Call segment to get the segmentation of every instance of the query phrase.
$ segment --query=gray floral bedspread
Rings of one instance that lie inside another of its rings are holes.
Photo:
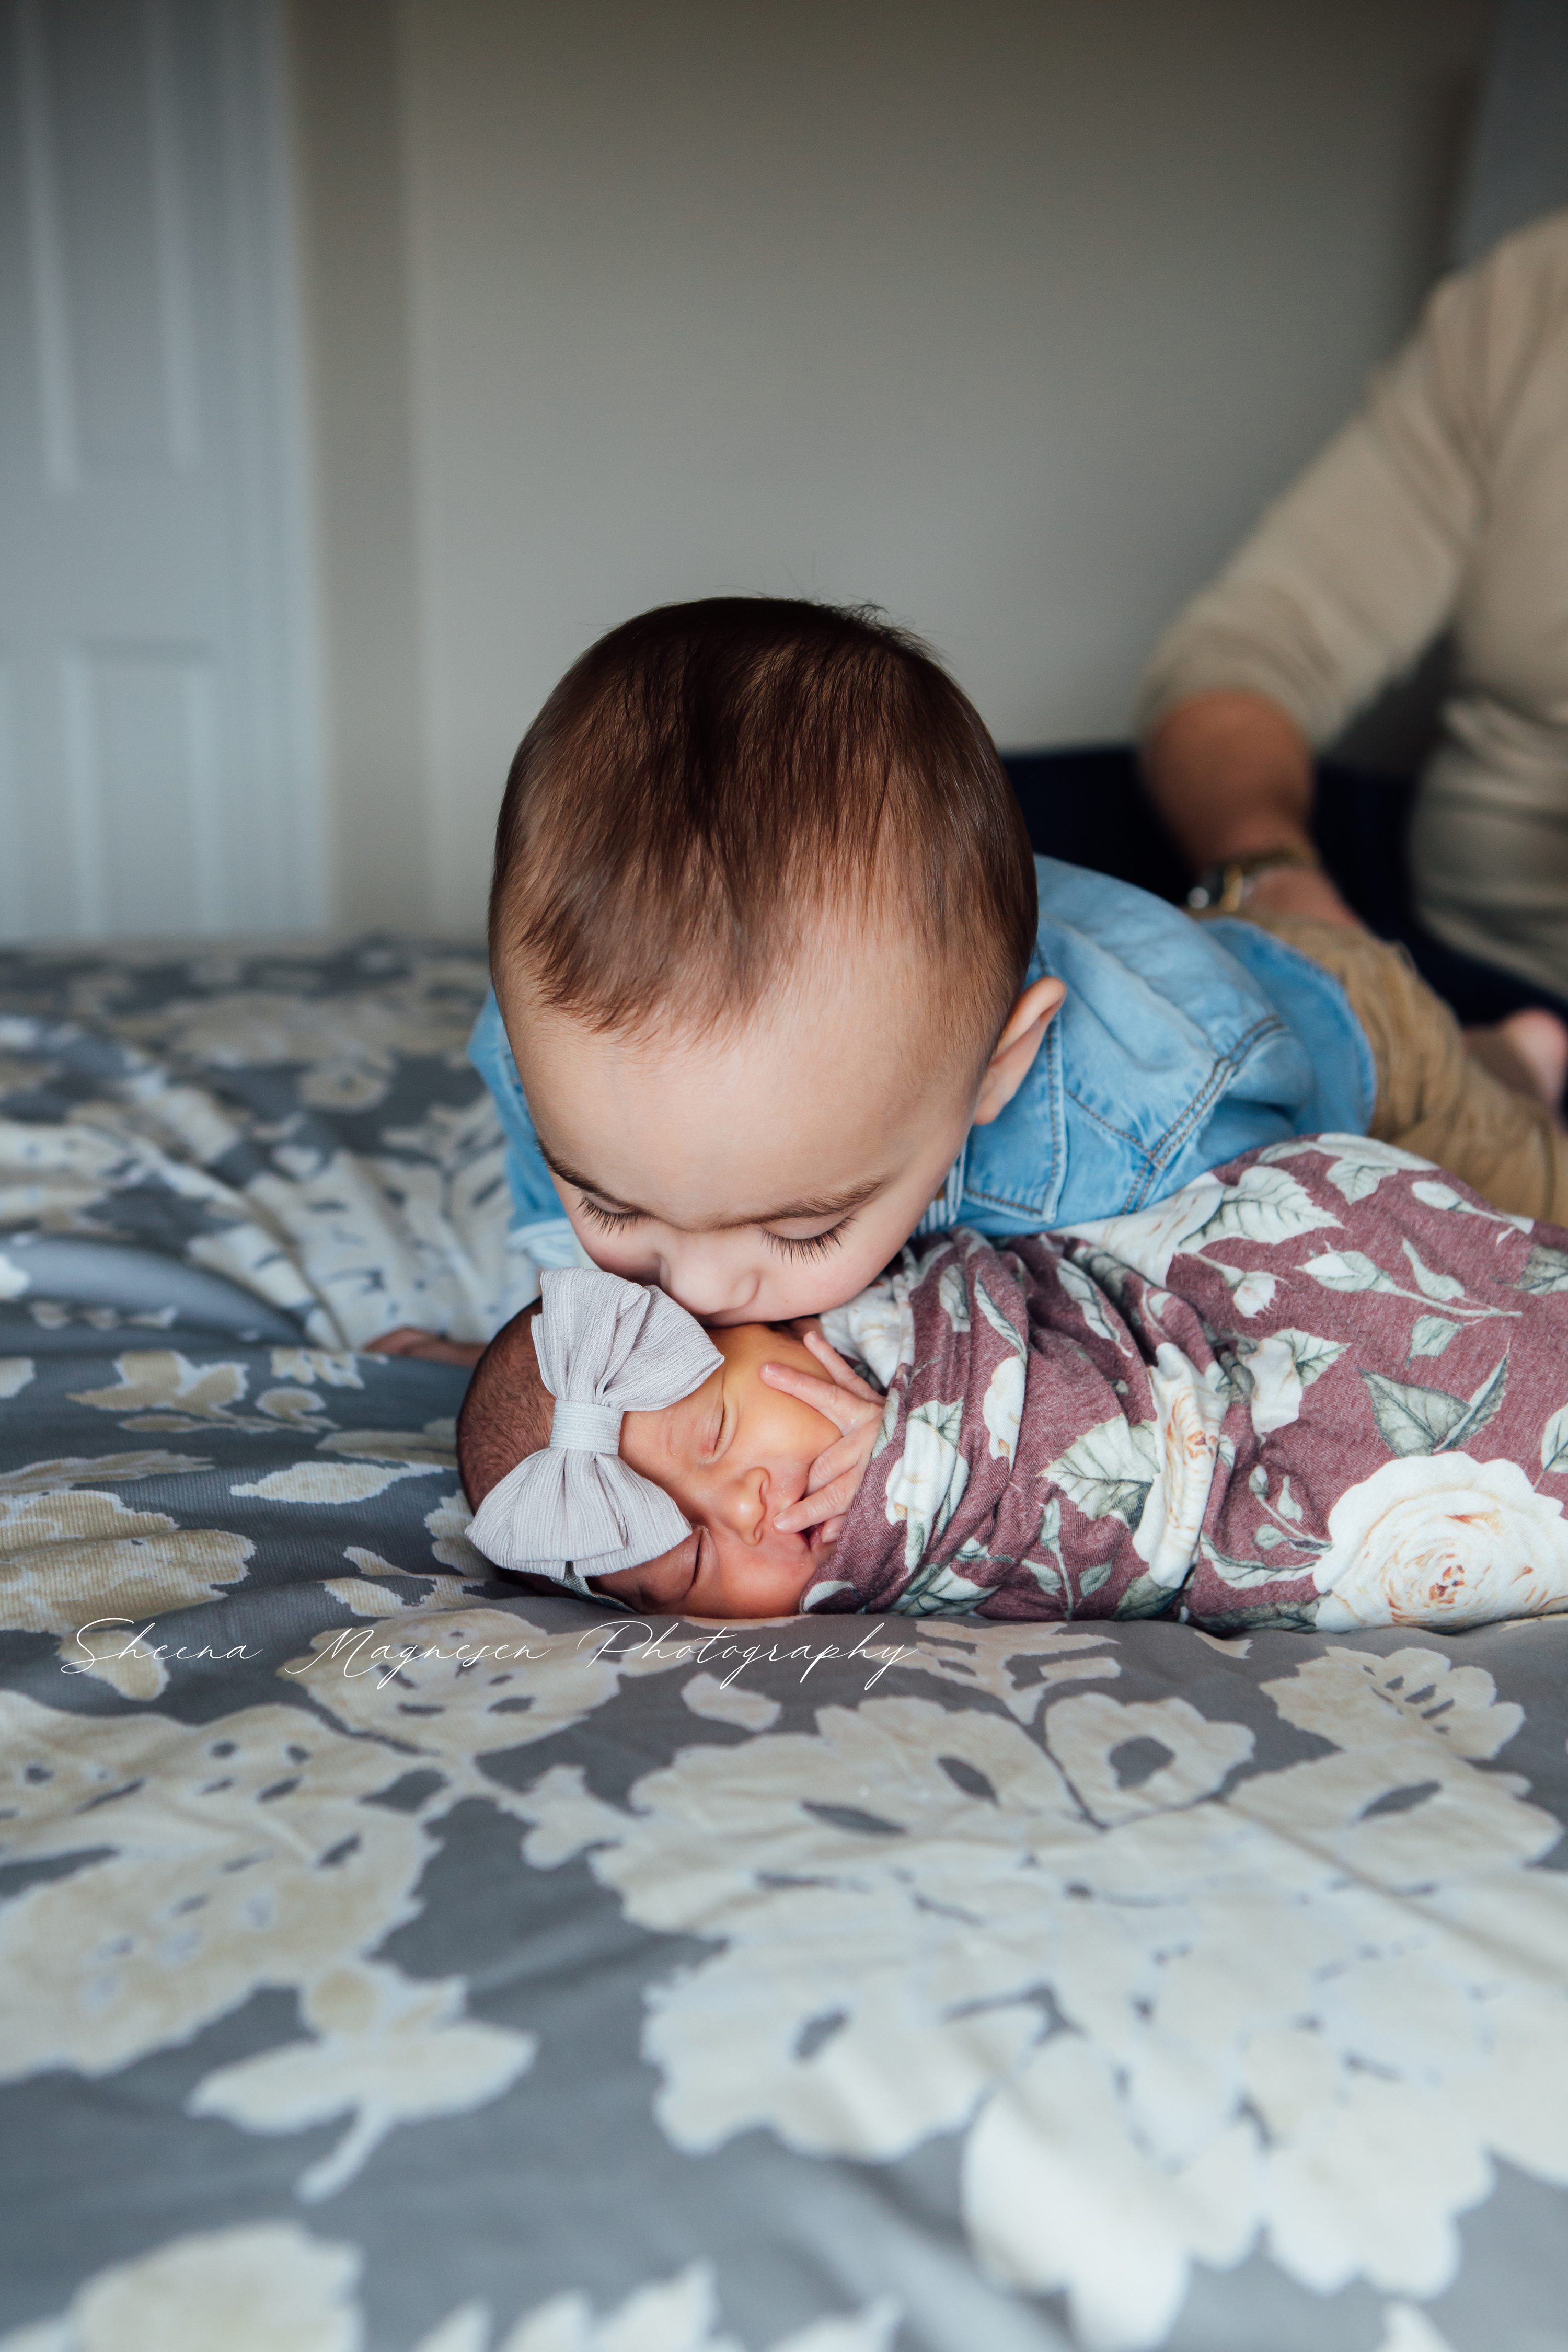
[[[724,1633],[509,1593],[469,1549],[449,1444],[461,1374],[353,1351],[389,1322],[486,1330],[529,1280],[505,1246],[500,1138],[461,1052],[482,969],[469,950],[380,946],[305,957],[0,961],[0,2352],[1548,2352],[1568,2336],[1568,1622],[1542,1620],[1460,1635],[1268,1631],[1225,1642],[1173,1622],[991,1626],[958,1617],[799,1620]]]

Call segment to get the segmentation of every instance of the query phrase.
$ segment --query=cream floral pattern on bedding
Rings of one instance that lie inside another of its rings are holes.
[[[4,963],[7,1296],[0,1306],[0,2352],[1534,2352],[1554,2339],[1568,2284],[1568,1622],[1553,1618],[1463,1633],[1273,1629],[1227,1642],[1163,1620],[1062,1625],[828,1616],[735,1629],[632,1624],[570,1599],[518,1597],[468,1549],[449,1441],[462,1375],[353,1352],[375,1316],[484,1320],[527,1276],[505,1256],[498,1143],[460,1049],[479,957],[385,946],[279,960]],[[393,1173],[459,1129],[473,1145],[467,1188]]]
[[[643,2051],[660,2071],[659,2120],[677,2146],[707,2152],[759,2126],[812,2155],[895,2158],[937,2132],[962,2131],[961,2210],[978,2259],[1010,2285],[1065,2292],[1081,2341],[1109,2347],[1160,2345],[1178,2314],[1192,2263],[1231,2266],[1260,2238],[1287,2273],[1321,2294],[1357,2279],[1408,2295],[1436,2294],[1454,2270],[1458,2217],[1486,2191],[1496,2158],[1568,2182],[1568,2054],[1560,1988],[1542,1983],[1568,1947],[1568,1878],[1531,1869],[1557,1844],[1560,1827],[1508,1777],[1479,1773],[1519,1726],[1489,1674],[1417,1647],[1376,1655],[1334,1647],[1260,1686],[1283,1721],[1322,1743],[1321,1755],[1235,1780],[1257,1746],[1248,1727],[1206,1718],[1180,1696],[1131,1704],[1107,1691],[1058,1697],[1037,1742],[1017,1724],[908,1697],[819,1709],[813,1733],[752,1743],[742,1758],[693,1750],[638,1782],[620,1812],[559,1766],[534,1788],[530,1858],[553,1864],[581,1851],[640,1925],[715,1939],[723,1948],[650,1994]],[[1113,1758],[1142,1743],[1167,1759],[1128,1788]],[[1422,1791],[1409,1816],[1386,1809],[1391,1769]],[[1237,1984],[1237,1889],[1245,1883],[1248,1983]],[[716,1822],[728,1832],[726,1885],[708,1848]],[[1518,1974],[1498,1969],[1498,1920],[1505,1919]],[[852,1990],[844,1984],[844,1951],[862,1956]],[[1058,2030],[1041,2030],[1044,1991]]]
[[[214,952],[184,962],[102,961],[67,969],[13,958],[0,1031],[0,1219],[26,1242],[0,1259],[0,1291],[47,1291],[68,1239],[100,1243],[98,1305],[115,1304],[113,1247],[141,1241],[185,1265],[184,1296],[233,1289],[328,1349],[357,1346],[400,1323],[423,1323],[465,1338],[483,1338],[534,1292],[532,1268],[508,1244],[501,1139],[486,1095],[466,1063],[467,1038],[486,985],[482,958],[459,949],[401,949],[372,943],[326,956],[243,960]],[[78,1246],[85,1280],[94,1262]]]

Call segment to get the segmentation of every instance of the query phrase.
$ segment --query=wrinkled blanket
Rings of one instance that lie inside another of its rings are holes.
[[[1467,1631],[1274,1632],[1219,1641],[1170,1618],[1061,1624],[892,1618],[714,1628],[516,1592],[469,1549],[450,1441],[462,1372],[350,1346],[397,1318],[483,1328],[519,1304],[505,1245],[501,1135],[462,1041],[485,986],[484,950],[382,943],[317,950],[0,957],[0,2352],[1545,2352],[1563,2342],[1568,2263],[1568,1617]]]
[[[1215,1632],[1260,1625],[1449,1627],[1568,1607],[1568,1233],[1497,1213],[1462,1185],[1389,1146],[1331,1136],[1273,1147],[1211,1173],[1150,1212],[998,1245],[962,1229],[905,1252],[901,1267],[829,1324],[890,1387],[879,1443],[812,1607],[1020,1618],[1178,1614]]]

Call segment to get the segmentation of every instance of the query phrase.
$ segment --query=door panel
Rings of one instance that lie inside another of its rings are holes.
[[[162,647],[100,646],[79,649],[64,656],[61,677],[64,729],[74,826],[79,840],[81,909],[87,928],[110,933],[132,929],[167,933],[215,928],[222,921],[221,858],[214,826],[217,699],[212,660],[200,652],[180,654]]]
[[[118,473],[157,476],[191,467],[196,459],[195,401],[187,328],[192,308],[169,22],[162,8],[114,0],[48,0],[22,13],[21,73],[26,205],[35,224],[35,299],[49,316],[37,323],[57,340],[47,431],[62,487]]]
[[[12,772],[9,797],[0,772],[0,929],[12,936],[310,928],[322,919],[319,772],[310,705],[300,388],[279,29],[273,0],[0,0],[0,635],[9,679]]]

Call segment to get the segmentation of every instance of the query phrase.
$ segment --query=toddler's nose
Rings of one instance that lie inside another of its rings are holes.
[[[721,1260],[682,1255],[661,1262],[658,1282],[688,1311],[701,1319],[737,1315],[748,1306],[755,1294],[755,1278],[742,1267],[728,1268]]]

